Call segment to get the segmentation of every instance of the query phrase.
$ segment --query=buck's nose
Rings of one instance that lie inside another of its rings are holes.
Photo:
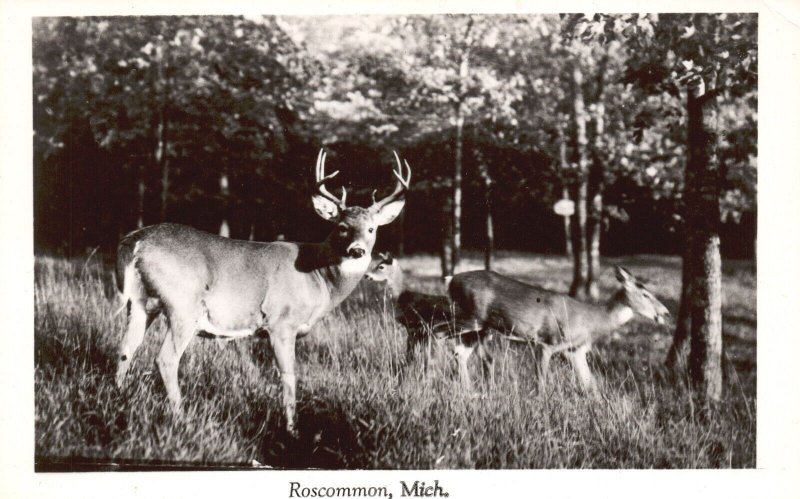
[[[357,247],[352,247],[348,249],[348,256],[352,258],[360,258],[365,255],[365,251],[363,248]]]

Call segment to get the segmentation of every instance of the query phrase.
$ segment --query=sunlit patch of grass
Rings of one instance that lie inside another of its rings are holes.
[[[639,319],[596,347],[589,361],[602,387],[600,401],[581,394],[567,363],[555,360],[546,391],[538,391],[531,349],[496,338],[491,347],[496,361],[494,383],[482,382],[476,365],[477,395],[464,392],[458,382],[448,344],[436,343],[434,361],[426,374],[416,362],[400,377],[405,350],[405,330],[394,321],[391,304],[366,284],[298,344],[300,440],[293,440],[284,433],[278,380],[267,341],[250,339],[220,345],[216,341],[196,339],[185,353],[179,374],[186,407],[181,418],[171,414],[153,361],[165,333],[164,321],[156,320],[134,360],[126,387],[118,391],[113,381],[115,350],[124,329],[124,314],[113,315],[118,306],[109,270],[95,260],[88,264],[44,257],[37,259],[35,290],[35,355],[36,453],[40,460],[74,457],[96,461],[231,463],[247,466],[254,460],[272,466],[296,468],[573,468],[752,467],[755,463],[755,353],[756,343],[755,276],[749,266],[726,262],[723,286],[725,340],[734,359],[735,378],[726,380],[726,398],[716,412],[699,414],[685,383],[660,367],[672,331]],[[668,257],[645,256],[610,260],[599,281],[604,294],[616,286],[610,264],[619,263],[650,282],[649,287],[675,311],[680,291],[680,260]],[[527,282],[563,291],[568,287],[571,269],[565,258],[502,253],[497,260],[497,270]],[[426,292],[444,292],[433,256],[413,256],[405,260],[409,287]],[[468,255],[463,268],[480,268],[480,258]]]

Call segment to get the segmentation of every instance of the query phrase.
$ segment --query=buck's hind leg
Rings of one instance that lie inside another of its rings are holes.
[[[128,324],[118,351],[119,356],[116,374],[116,384],[120,389],[123,385],[134,356],[142,343],[146,332],[149,327],[158,314],[157,310],[153,312],[147,310],[143,303],[137,301],[129,301],[126,306],[128,310]]]
[[[121,388],[130,367],[132,359],[142,342],[146,331],[159,312],[160,304],[157,299],[147,297],[139,275],[132,263],[125,271],[125,285],[123,291],[123,297],[127,311],[127,326],[118,350],[118,364],[115,379],[117,387]]]

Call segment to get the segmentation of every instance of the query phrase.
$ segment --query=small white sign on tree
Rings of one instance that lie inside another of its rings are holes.
[[[565,198],[561,199],[555,203],[553,208],[555,213],[558,215],[566,217],[572,216],[574,214],[575,208],[574,202],[569,199]]]

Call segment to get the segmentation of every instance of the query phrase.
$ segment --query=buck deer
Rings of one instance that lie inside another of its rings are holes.
[[[430,360],[430,354],[434,339],[443,337],[439,329],[452,327],[453,314],[450,301],[446,296],[427,294],[406,289],[404,285],[404,274],[399,260],[388,253],[381,253],[377,264],[373,270],[366,273],[365,278],[372,281],[386,283],[386,292],[393,300],[396,320],[405,327],[407,333],[405,367],[409,366],[420,349],[424,350],[423,369],[427,372]],[[460,378],[467,388],[471,390],[471,382],[469,378],[467,360],[474,349],[480,359],[484,377],[490,377],[493,371],[493,359],[484,346],[487,333],[475,331],[454,337],[452,346],[458,362]]]
[[[622,285],[605,305],[583,303],[564,294],[525,284],[491,271],[475,271],[458,274],[450,282],[448,292],[456,307],[457,332],[496,331],[515,339],[534,343],[537,349],[540,388],[544,387],[551,357],[558,352],[566,354],[583,388],[592,392],[597,393],[596,381],[589,369],[586,356],[595,340],[612,332],[633,318],[635,312],[662,325],[669,311],[633,276],[621,267],[616,267],[616,276]]]
[[[339,199],[327,190],[325,183],[340,172],[324,175],[326,153],[320,150],[316,166],[316,193],[312,195],[313,206],[318,215],[337,225],[323,243],[274,242],[266,243],[228,239],[178,224],[162,224],[147,227],[127,235],[119,244],[116,270],[118,285],[128,312],[128,326],[120,347],[116,383],[123,384],[133,356],[143,339],[147,327],[163,311],[170,329],[155,360],[173,409],[180,413],[181,395],[178,383],[178,367],[182,354],[195,335],[233,339],[264,332],[268,333],[281,378],[287,432],[296,436],[295,391],[295,342],[351,293],[368,269],[378,226],[392,222],[403,208],[411,174],[408,162],[404,167],[396,153],[396,183],[393,193],[379,201],[374,198],[370,208],[346,207],[346,189]]]

